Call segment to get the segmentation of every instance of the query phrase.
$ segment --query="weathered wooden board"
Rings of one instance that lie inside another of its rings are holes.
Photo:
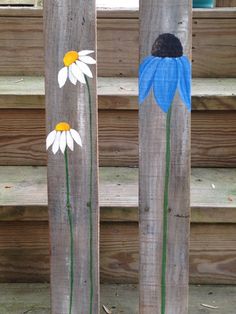
[[[190,131],[191,113],[176,94],[166,113],[154,99],[154,92],[150,94],[140,106],[139,111],[139,249],[140,256],[139,263],[139,310],[140,314],[154,313],[159,314],[188,314],[189,249],[190,227]],[[192,35],[191,31],[192,11],[192,0],[141,0],[140,5],[139,51],[140,63],[145,57],[149,56],[156,38],[163,33],[170,33],[176,35],[182,43],[184,55],[191,59]],[[164,65],[161,71],[159,79],[167,90],[173,88],[171,73],[177,75],[171,62],[167,64],[161,61]],[[162,95],[159,89],[159,97],[167,102],[166,90]],[[163,38],[158,45],[169,46],[170,42],[162,44]],[[187,75],[184,80],[191,80]]]
[[[49,281],[49,255],[48,232],[48,222],[0,222],[0,282],[44,282]],[[236,241],[235,224],[191,224],[191,231],[190,262],[190,282],[194,283],[231,284],[236,284],[236,279],[235,271],[236,263]],[[138,279],[138,223],[101,223],[101,262],[100,269],[102,282],[129,283],[137,283]]]
[[[2,283],[0,286],[1,293],[0,298],[0,312],[6,314],[14,314],[35,312],[41,314],[50,314],[50,285],[47,283]],[[218,306],[217,310],[206,309],[209,313],[213,312],[219,314],[222,308],[228,314],[235,314],[236,300],[235,301],[236,290],[236,286],[230,285],[190,285],[189,290],[189,313],[194,314],[204,313],[204,309],[202,305],[203,299],[206,304]],[[108,309],[111,309],[113,313],[138,314],[138,285],[132,284],[101,284],[101,313],[105,312],[104,311],[103,305],[106,305]]]
[[[217,0],[216,2],[216,6],[219,7],[236,7],[236,0]]]
[[[44,110],[38,110],[22,109],[18,110],[12,109],[2,109],[0,117],[0,138],[1,142],[0,161],[0,165],[45,165],[46,158],[45,149],[45,133]],[[236,112],[230,111],[192,111],[192,165],[199,167],[236,167],[236,148],[235,144],[236,130]],[[100,166],[138,166],[138,114],[137,110],[99,110],[99,132]]]
[[[58,70],[63,67],[63,58],[66,52],[73,50],[94,50],[93,57],[97,60],[97,24],[95,0],[57,0],[47,0],[44,4],[45,83],[46,125],[48,133],[52,131],[59,122],[64,121],[81,134],[82,148],[75,145],[74,151],[65,152],[65,157],[59,153],[55,155],[49,150],[47,156],[48,201],[49,212],[50,246],[50,274],[52,314],[82,314],[86,313],[93,314],[98,314],[100,305],[99,264],[99,217],[98,194],[98,150],[97,121],[97,65],[90,65],[93,78],[88,80],[86,84],[67,84],[60,90],[58,83]]]
[[[20,6],[29,5],[34,6],[32,5],[37,5],[37,3],[41,0],[0,0],[0,7],[1,5],[14,6],[18,5]]]
[[[193,61],[193,73],[195,77],[235,77],[236,73],[236,66],[234,61],[235,49],[233,43],[236,39],[236,10],[232,9],[228,10],[223,8],[216,10],[198,10],[194,11],[194,15],[193,26]],[[0,39],[0,52],[2,57],[0,61],[0,75],[39,75],[43,73],[43,43],[42,20],[42,10],[30,9],[16,10],[0,9],[0,26],[1,30]],[[131,11],[121,10],[116,11],[107,9],[98,12],[98,55],[98,72],[100,76],[137,76],[138,58],[138,19],[137,10],[132,9]],[[201,37],[201,42],[196,41]],[[22,14],[26,18],[20,18]],[[125,12],[129,13],[127,17]]]
[[[216,77],[235,77],[236,73],[235,62],[236,48],[234,44],[236,41],[236,19],[217,19],[217,24],[214,19],[208,18],[210,19],[194,19],[193,22],[193,70],[194,76],[201,77],[209,77],[207,76]]]
[[[0,169],[0,221],[48,221],[47,198],[46,167],[27,167],[1,166]],[[192,168],[191,185],[191,223],[236,223],[236,169],[212,168]],[[110,168],[100,168],[100,190],[101,222],[138,222],[138,168]]]
[[[45,109],[44,98],[44,77],[19,77],[0,76],[0,109]],[[192,104],[193,110],[232,110],[236,109],[236,78],[230,78],[219,79],[209,78],[194,78],[192,84]],[[99,109],[113,109],[136,110],[138,109],[138,102],[137,98],[138,94],[138,83],[137,78],[120,78],[116,77],[110,78],[100,77],[98,80],[97,94],[98,92]]]
[[[210,115],[203,112],[197,111],[199,112],[194,112],[192,122],[192,164],[195,166],[201,166],[206,167],[210,165],[219,166],[235,166],[236,159],[236,155],[234,149],[234,137],[236,133],[236,116],[234,111],[222,112],[213,111]],[[227,154],[223,157],[224,156],[218,153],[220,152],[227,151]]]

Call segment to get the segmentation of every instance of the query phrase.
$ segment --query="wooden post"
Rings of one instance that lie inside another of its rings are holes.
[[[74,240],[73,247],[70,247],[70,231],[68,218],[66,210],[66,193],[65,162],[61,152],[54,155],[50,151],[48,155],[48,191],[51,255],[51,314],[95,314],[99,312],[99,256],[98,252],[99,234],[98,194],[97,179],[97,106],[96,83],[96,65],[89,65],[93,73],[93,79],[89,79],[91,103],[87,86],[78,82],[76,86],[67,81],[63,88],[59,88],[57,79],[59,70],[64,66],[63,61],[64,54],[69,51],[94,50],[96,59],[96,19],[95,0],[46,0],[44,4],[45,63],[46,109],[46,120],[48,132],[54,129],[55,125],[61,121],[66,121],[76,130],[80,133],[83,144],[82,148],[75,144],[74,152],[67,150],[68,154],[70,178],[69,182],[70,190],[73,236]],[[71,263],[71,253],[73,249],[73,275],[69,270]],[[70,311],[70,290],[72,290],[72,308]]]
[[[145,102],[140,105],[139,117],[140,133],[140,228],[140,314],[154,313],[159,314],[188,314],[188,267],[190,198],[190,113],[181,100],[177,91],[172,106],[172,114],[162,111],[151,94]],[[191,0],[141,0],[140,7],[140,60],[151,54],[152,45],[159,34],[170,33],[175,35],[179,38],[183,45],[185,55],[190,57],[191,47]],[[168,115],[170,119],[170,164],[169,183],[167,179],[167,166],[168,135],[167,131]],[[166,217],[164,217],[164,208],[167,203]],[[164,231],[164,225],[167,225],[167,235]],[[167,200],[164,200],[164,195],[167,190]],[[166,263],[166,268],[163,275],[163,267]],[[167,243],[164,249],[165,238]],[[166,248],[166,257],[163,255]]]

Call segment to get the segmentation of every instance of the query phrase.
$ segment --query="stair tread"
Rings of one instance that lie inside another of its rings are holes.
[[[25,220],[31,219],[31,212],[35,210],[35,219],[46,219],[47,196],[46,167],[22,166],[1,166],[0,171],[1,175],[0,180],[0,220],[8,220],[15,219],[8,216],[12,214]],[[198,222],[200,221],[219,222],[223,219],[224,222],[236,222],[236,169],[214,168],[193,168],[191,179],[191,197],[192,221]],[[102,220],[120,220],[137,221],[138,193],[138,168],[126,168],[102,167],[100,170],[100,205],[102,209]],[[217,208],[218,214],[216,213]]]
[[[4,283],[0,285],[1,290],[0,303],[0,307],[1,313],[10,314],[29,313],[33,310],[35,313],[48,314],[50,313],[50,288],[49,284],[35,283]],[[216,305],[226,313],[231,314],[235,313],[235,300],[236,286],[228,285],[189,285],[189,313],[194,314],[202,313],[202,309],[205,309],[200,305],[203,303]],[[138,298],[138,286],[133,284],[101,284],[101,313],[105,313],[103,305],[104,305],[109,309],[115,309],[114,313],[122,313],[137,314],[139,301]]]
[[[198,110],[209,109],[213,110],[230,109],[236,109],[236,104],[235,100],[236,94],[236,78],[216,78],[198,78],[193,80],[192,88],[193,106],[193,110]],[[2,101],[0,98],[0,108],[31,108],[37,109],[44,108],[44,103],[41,101],[36,101],[32,103],[23,101],[22,104],[14,101],[15,97],[44,97],[44,78],[35,76],[35,77],[28,76],[23,77],[15,76],[0,76],[0,96],[2,96]],[[98,80],[98,96],[102,99],[105,97],[128,97],[132,98],[138,96],[138,78],[99,77]],[[114,109],[138,109],[137,101],[132,101],[129,103],[125,102],[125,105],[118,101],[114,106]],[[101,101],[98,108],[103,109],[113,108],[111,105],[106,102]],[[208,100],[210,103],[209,105],[205,104],[203,105],[199,98]],[[5,101],[6,96],[14,99],[13,100]]]
[[[98,18],[105,18],[109,17],[118,18],[139,18],[139,0],[121,0],[117,1],[103,0],[97,0],[97,14]],[[236,7],[217,7],[217,8],[205,9],[207,8],[201,9],[199,8],[193,9],[193,18],[236,18]],[[43,9],[40,7],[27,7],[29,8],[21,7],[4,7],[4,6],[0,8],[0,16],[27,16],[42,17],[43,13]]]

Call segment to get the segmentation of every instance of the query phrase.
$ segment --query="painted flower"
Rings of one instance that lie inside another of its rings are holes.
[[[76,130],[72,129],[68,123],[64,122],[59,122],[56,126],[54,130],[48,134],[46,141],[46,149],[48,149],[52,144],[52,151],[55,155],[58,151],[60,147],[61,152],[64,154],[67,145],[73,152],[74,148],[74,141],[80,146],[82,147],[82,143],[81,138],[79,134]]]
[[[58,76],[58,80],[59,86],[61,89],[64,85],[68,77],[72,84],[76,85],[77,81],[78,81],[84,84],[86,83],[85,76],[85,75],[91,78],[93,77],[92,73],[90,69],[87,64],[95,64],[96,62],[97,61],[90,56],[87,56],[95,51],[89,50],[83,50],[78,52],[76,51],[70,51],[65,54],[63,60],[65,66],[59,71]]]
[[[177,89],[183,102],[190,111],[191,109],[191,66],[188,58],[183,55],[183,48],[179,39],[172,34],[166,33],[159,36],[154,43],[152,49],[151,56],[146,57],[141,64],[139,70],[139,103],[142,104],[153,87],[154,96],[157,103],[164,112],[167,112],[171,105]]]

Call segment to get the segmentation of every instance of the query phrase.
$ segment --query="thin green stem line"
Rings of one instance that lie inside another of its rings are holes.
[[[165,159],[166,163],[165,170],[164,195],[163,214],[163,229],[162,252],[162,263],[161,284],[161,314],[165,314],[166,308],[166,274],[167,252],[168,229],[168,228],[169,194],[169,180],[170,174],[171,144],[171,116],[172,106],[171,106],[168,111],[166,121],[166,152]]]
[[[89,194],[89,200],[88,204],[89,208],[89,236],[90,250],[89,248],[90,256],[89,266],[90,280],[90,309],[89,313],[92,314],[93,310],[93,299],[94,295],[93,276],[93,227],[92,206],[92,199],[93,189],[92,185],[93,173],[93,144],[92,123],[92,108],[91,95],[90,88],[87,77],[85,76],[87,88],[88,89],[89,105],[89,112],[90,142],[90,178],[89,185],[90,189]]]
[[[70,293],[69,310],[69,314],[72,314],[73,295],[74,277],[74,245],[73,226],[73,221],[71,208],[70,199],[70,190],[69,173],[68,158],[67,149],[65,149],[65,153],[64,155],[65,159],[66,179],[66,197],[67,195],[66,203],[68,219],[70,230]]]

